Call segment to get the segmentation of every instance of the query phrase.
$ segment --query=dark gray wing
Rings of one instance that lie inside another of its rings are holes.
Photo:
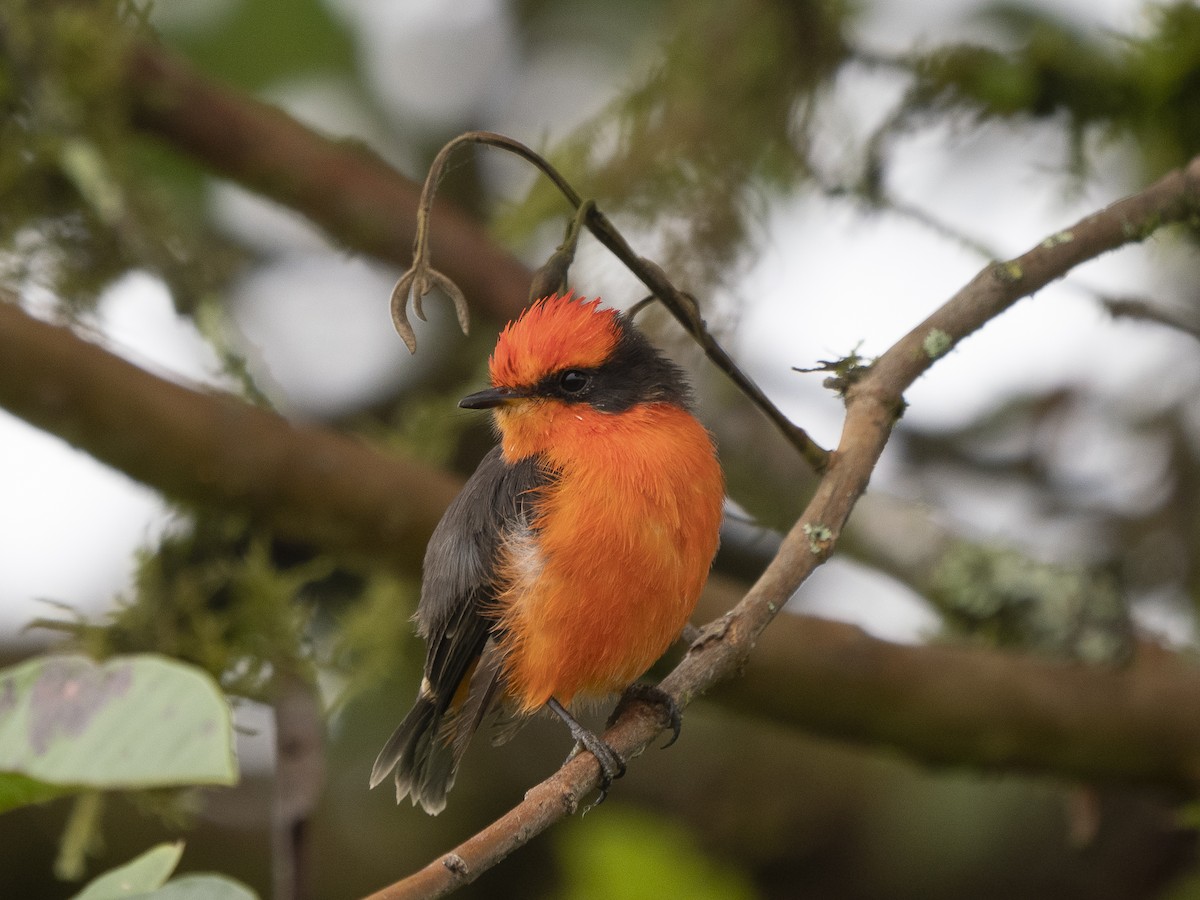
[[[466,701],[466,714],[447,732],[442,723],[461,685],[476,669],[494,624],[485,611],[493,597],[499,552],[506,532],[527,523],[530,507],[539,491],[551,483],[553,475],[533,457],[511,464],[505,463],[498,446],[485,457],[437,526],[426,551],[421,597],[416,616],[418,633],[426,640],[428,648],[423,681],[416,703],[381,751],[373,769],[371,785],[376,786],[394,767],[398,801],[409,794],[431,814],[442,810],[465,747],[491,703],[499,679],[494,660],[483,666],[472,680]]]
[[[550,476],[534,456],[512,464],[505,463],[498,446],[486,455],[464,488],[445,513],[429,542],[424,562],[421,598],[416,615],[418,632],[428,643],[425,675],[436,694],[448,693],[451,697],[478,658],[493,622],[483,612],[493,595],[499,551],[505,533],[524,522],[536,493],[550,482]]]

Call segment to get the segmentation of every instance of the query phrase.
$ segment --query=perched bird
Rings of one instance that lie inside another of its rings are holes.
[[[429,649],[416,703],[379,754],[370,780],[373,788],[394,769],[398,801],[409,795],[431,815],[442,811],[469,739],[494,708],[520,720],[547,707],[564,719],[577,741],[597,756],[606,785],[625,768],[615,752],[575,720],[566,708],[576,699],[600,698],[629,688],[678,637],[694,609],[717,548],[724,493],[723,477],[709,434],[689,411],[690,391],[679,368],[654,348],[620,312],[570,295],[540,299],[503,330],[489,362],[492,387],[462,399],[460,408],[492,410],[501,443],[487,454],[436,528],[425,555],[421,600],[414,620]]]

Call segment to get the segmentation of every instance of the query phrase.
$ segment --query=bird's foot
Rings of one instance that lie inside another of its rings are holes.
[[[601,738],[578,722],[556,699],[552,698],[546,703],[548,707],[565,722],[577,744],[567,758],[567,762],[576,755],[582,747],[594,756],[600,768],[599,795],[597,799],[582,810],[582,815],[605,800],[613,780],[624,776],[626,769],[626,763],[618,753]]]

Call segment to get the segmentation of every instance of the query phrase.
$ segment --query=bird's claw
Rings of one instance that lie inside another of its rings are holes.
[[[596,799],[581,809],[581,816],[602,803],[606,799],[613,781],[626,773],[626,764],[623,758],[608,744],[592,732],[581,728],[575,735],[576,745],[568,756],[567,762],[579,753],[581,749],[590,752],[596,759],[600,769],[600,774]]]
[[[658,707],[661,711],[672,734],[671,738],[663,745],[662,749],[669,747],[679,739],[682,725],[682,712],[674,697],[656,685],[636,681],[624,691],[609,718],[606,727],[612,727],[631,704],[639,701]]]
[[[583,809],[581,815],[589,811],[605,799],[613,781],[623,776],[626,770],[626,762],[609,744],[579,723],[555,698],[551,697],[547,702],[547,707],[558,716],[568,727],[576,745],[566,759],[568,763],[583,748],[594,756],[600,768],[600,778],[598,786],[599,795],[597,799]]]

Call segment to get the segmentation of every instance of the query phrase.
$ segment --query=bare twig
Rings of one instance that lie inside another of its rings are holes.
[[[880,208],[906,218],[934,234],[957,244],[963,248],[986,260],[993,260],[1001,258],[1001,254],[983,241],[939,218],[933,213],[914,204],[886,193],[880,201]]]
[[[759,636],[806,577],[829,556],[854,505],[865,488],[902,407],[904,391],[954,345],[1017,302],[1084,262],[1121,245],[1141,240],[1165,224],[1177,222],[1200,211],[1200,157],[1184,169],[1050,237],[1017,259],[988,266],[943,306],[889,349],[862,378],[847,388],[847,414],[841,440],[807,509],[785,538],[777,555],[741,602],[723,618],[712,622],[661,686],[683,706],[702,693],[735,674],[747,660]],[[529,793],[521,804],[471,839],[408,878],[372,895],[371,900],[439,897],[475,878],[574,809],[578,799],[595,788],[600,770],[587,754],[577,757]],[[662,731],[662,722],[647,709],[634,705],[603,737],[622,756],[636,755]],[[1193,757],[1185,770],[1192,778],[1200,773],[1200,766]]]
[[[1113,318],[1125,318],[1143,321],[1147,321],[1175,329],[1200,341],[1200,323],[1193,317],[1187,317],[1180,313],[1166,309],[1141,298],[1129,297],[1114,297],[1102,295],[1098,298]]]

